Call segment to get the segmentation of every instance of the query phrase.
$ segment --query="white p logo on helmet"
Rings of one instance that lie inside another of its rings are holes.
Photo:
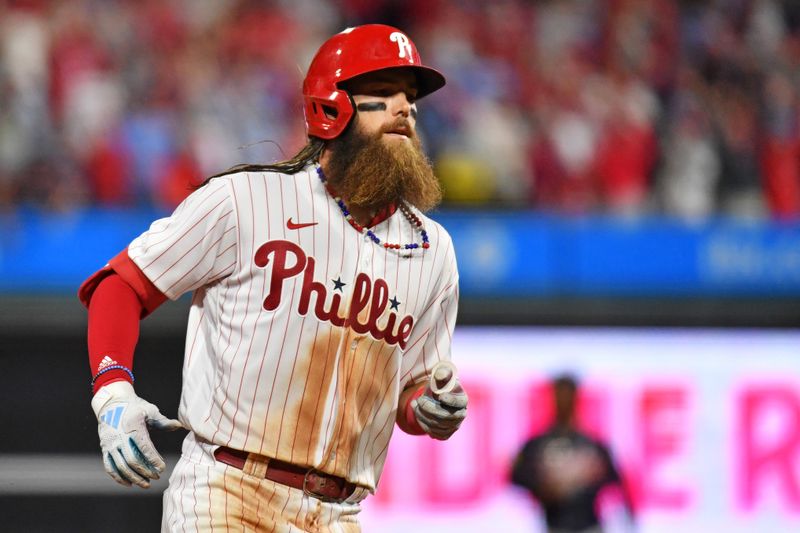
[[[398,44],[400,58],[411,57],[413,53],[408,37],[404,34],[400,32],[394,32],[390,34],[390,40]]]

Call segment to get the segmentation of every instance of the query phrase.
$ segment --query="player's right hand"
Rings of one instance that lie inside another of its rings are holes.
[[[166,417],[160,413],[157,407],[137,396],[131,384],[126,381],[117,381],[104,386],[95,394],[91,403],[99,424],[98,429],[105,470],[117,482],[126,486],[136,485],[143,488],[148,488],[151,480],[158,479],[166,466],[164,459],[156,450],[150,438],[148,427],[171,431],[181,427],[180,422]]]
[[[420,397],[412,401],[411,405],[418,424],[428,435],[438,440],[447,440],[457,431],[466,416],[468,401],[468,397],[454,372],[455,367],[436,369],[433,377],[438,386],[447,383],[452,379],[454,380],[453,386],[445,392],[434,392],[429,385]]]

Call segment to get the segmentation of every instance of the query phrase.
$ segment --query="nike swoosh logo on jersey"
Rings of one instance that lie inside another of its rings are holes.
[[[292,217],[290,217],[287,221],[286,225],[288,229],[293,230],[299,229],[311,226],[317,225],[318,223],[317,222],[303,223],[296,223],[292,221]]]

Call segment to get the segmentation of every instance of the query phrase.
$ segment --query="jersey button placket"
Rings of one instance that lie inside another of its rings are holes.
[[[367,235],[365,235],[365,244],[361,248],[361,254],[360,263],[362,268],[365,269],[370,266],[370,259],[372,250],[370,250],[371,241]]]

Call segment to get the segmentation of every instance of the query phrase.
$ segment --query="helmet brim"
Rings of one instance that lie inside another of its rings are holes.
[[[418,88],[417,99],[422,98],[442,88],[446,83],[444,76],[439,72],[432,68],[424,66],[413,66],[411,67],[406,67],[413,70],[418,80]]]
[[[447,83],[445,78],[438,70],[425,66],[410,65],[408,66],[394,66],[362,73],[344,80],[340,80],[337,84],[338,87],[346,86],[348,82],[350,82],[358,78],[379,72],[399,70],[409,70],[414,73],[417,81],[417,92],[416,99],[422,98],[442,88]]]

